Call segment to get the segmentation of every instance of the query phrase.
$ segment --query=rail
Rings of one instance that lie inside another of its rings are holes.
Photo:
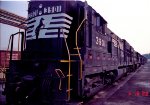
[[[71,88],[70,87],[71,81],[70,77],[72,76],[71,73],[71,61],[70,54],[71,56],[69,49],[66,39],[64,33],[63,28],[61,28],[62,30],[63,35],[66,47],[67,48],[68,58],[69,67],[67,68],[69,68],[68,71],[68,76],[67,74],[68,78],[68,90],[67,88],[68,96],[68,102],[70,99],[70,94]]]
[[[61,87],[62,84],[61,79],[62,78],[65,78],[65,76],[61,69],[55,69],[55,71],[57,75],[60,79],[59,86],[59,90],[62,90]],[[59,73],[60,71],[61,75]],[[61,77],[61,76],[62,76],[63,77]]]
[[[25,40],[24,32],[20,32],[20,30],[19,28],[19,32],[16,33],[11,35],[9,39],[9,41],[7,49],[4,55],[5,60],[4,58],[4,64],[2,68],[2,70],[3,74],[2,79],[5,80],[5,76],[6,70],[10,69],[7,67],[6,68],[6,63],[8,59],[7,58],[7,53],[11,47],[10,53],[9,62],[10,63],[12,59],[13,47],[13,42],[14,36],[18,34],[19,35],[18,38],[18,53],[20,49],[20,33],[22,36],[21,49],[21,54],[24,49],[25,45],[25,43],[24,45],[25,41],[24,38]],[[4,88],[4,86],[1,87]],[[10,47],[10,45],[11,45],[11,46]],[[19,57],[19,54],[18,55]]]
[[[25,37],[24,32],[18,32],[16,33],[11,35],[10,38],[11,45],[10,54],[10,62],[12,60],[13,46],[14,37],[15,35],[19,35],[18,40],[18,46],[19,48],[20,46],[19,47],[20,42],[20,35],[22,35],[21,43],[21,55],[25,47],[25,43],[24,45],[25,41]],[[18,52],[20,49],[18,48]],[[9,51],[9,46],[8,49]],[[9,42],[9,44],[10,44],[10,43]]]
[[[78,32],[82,25],[82,24],[88,19],[84,18],[78,27],[76,31],[76,40],[75,44],[76,42],[76,47],[77,51],[80,61],[80,80],[82,80],[82,69],[83,67],[82,66],[83,62],[81,56],[79,49],[80,49],[78,46]]]

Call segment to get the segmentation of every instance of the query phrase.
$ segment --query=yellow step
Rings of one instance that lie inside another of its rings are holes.
[[[60,62],[64,63],[71,62],[75,62],[77,60],[60,60]]]
[[[67,88],[66,92],[72,91],[74,89],[70,89],[68,90]]]
[[[69,54],[72,56],[79,56],[81,54]]]
[[[82,49],[80,48],[72,48],[75,49]]]

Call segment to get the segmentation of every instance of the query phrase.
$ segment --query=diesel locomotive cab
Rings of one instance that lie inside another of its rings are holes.
[[[82,95],[81,87],[82,89],[82,82],[81,78],[82,74],[82,66],[81,57],[79,53],[79,49],[81,49],[80,52],[81,53],[83,49],[81,45],[83,45],[84,34],[84,30],[82,26],[80,28],[80,33],[77,32],[78,26],[82,25],[80,21],[84,20],[85,4],[84,2],[76,1],[38,1],[32,0],[29,2],[28,13],[27,25],[26,34],[26,47],[22,53],[21,60],[11,60],[10,64],[10,68],[7,72],[6,79],[7,79],[6,86],[6,100],[8,104],[13,105],[19,104],[21,105],[25,104],[32,105],[64,105],[74,97]],[[77,36],[77,34],[81,34],[80,37]],[[75,18],[78,16],[80,18]]]

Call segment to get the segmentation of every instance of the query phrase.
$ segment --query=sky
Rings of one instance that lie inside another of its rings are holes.
[[[16,14],[20,16],[27,17],[27,10],[28,2],[26,1],[0,1],[0,8]],[[0,23],[0,50],[7,50],[9,39],[11,34],[13,34],[19,31],[19,28],[18,28],[8,25]],[[18,43],[17,36],[15,36],[14,41],[14,48],[16,51]],[[21,31],[23,31],[22,29]]]
[[[150,0],[87,0],[88,4],[92,6],[97,12],[101,14],[108,23],[108,27],[117,35],[121,38],[124,39],[126,39],[136,51],[140,52],[141,54],[150,53]],[[24,17],[27,17],[27,8],[28,2],[26,1],[3,1],[1,2],[0,3],[0,8],[4,9]],[[0,24],[0,39],[0,49],[5,49],[7,45],[8,41],[9,35],[18,31],[18,29],[11,26]],[[85,0],[81,0],[83,1]]]

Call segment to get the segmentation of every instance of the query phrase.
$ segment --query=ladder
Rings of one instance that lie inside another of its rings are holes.
[[[78,56],[80,61],[80,76],[79,80],[82,80],[82,70],[83,66],[82,68],[83,62],[83,61],[81,57],[80,51],[78,50],[82,49],[78,47],[78,32],[83,24],[86,20],[86,18],[84,18],[78,27],[76,31],[75,43],[76,47],[73,49],[77,50],[77,53],[75,54],[71,54],[66,40],[63,30],[63,28],[61,28],[62,30],[63,35],[64,37],[63,36],[67,50],[68,56],[68,60],[62,60],[59,62],[64,62],[65,64],[65,62],[69,64],[68,69],[68,76],[67,74],[68,80],[68,87],[67,92],[68,94],[67,101],[71,100],[70,99],[70,91],[72,90],[70,85],[71,83],[71,75],[72,77],[71,70],[71,62],[73,62],[75,61],[71,59],[71,56]],[[61,85],[61,82],[60,83]]]

